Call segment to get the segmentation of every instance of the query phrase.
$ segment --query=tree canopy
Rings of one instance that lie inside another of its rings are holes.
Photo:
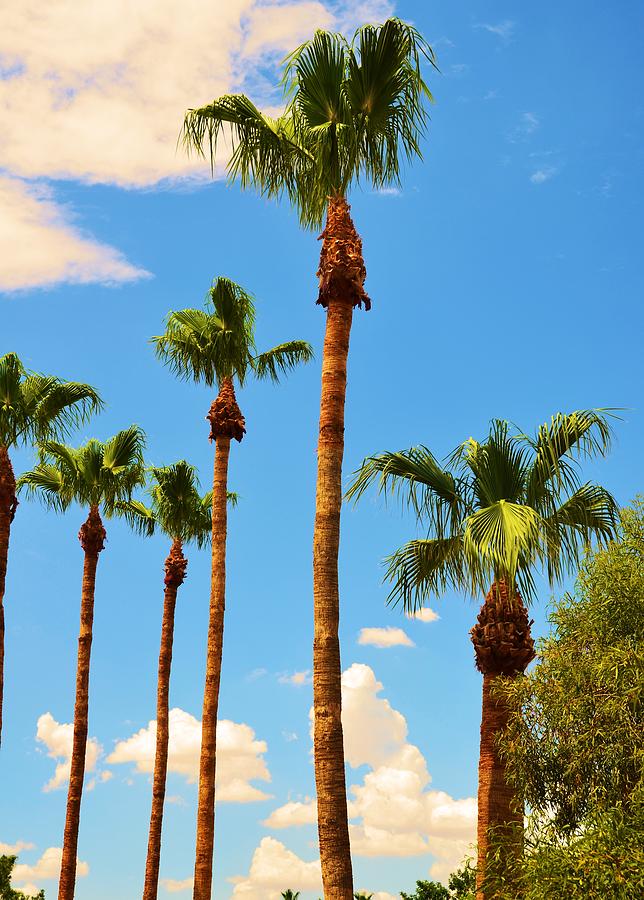
[[[551,584],[576,568],[592,538],[604,543],[615,534],[618,507],[610,493],[599,485],[581,481],[578,464],[581,459],[605,455],[611,444],[610,413],[604,410],[581,410],[566,414],[558,413],[532,436],[521,433],[502,420],[492,420],[488,435],[481,443],[470,437],[453,451],[443,466],[425,445],[399,452],[387,452],[365,459],[346,496],[357,500],[374,481],[383,495],[396,495],[429,531],[429,538],[410,541],[388,558],[387,577],[393,584],[389,600],[403,602],[406,609],[414,611],[429,594],[441,594],[449,585],[476,595],[486,592],[491,582],[502,580],[517,586],[527,601],[534,597],[533,567],[542,566]]]
[[[11,888],[11,876],[17,857],[13,855],[0,855],[0,900],[45,900],[45,894],[42,890],[35,896],[29,896],[22,892]]]
[[[556,900],[601,897],[630,900],[644,896],[644,680],[644,503],[641,499],[621,514],[619,536],[605,548],[588,556],[580,572],[575,594],[566,596],[554,606],[550,619],[554,631],[539,646],[538,664],[525,678],[503,684],[502,690],[514,711],[501,744],[510,777],[525,796],[530,814],[525,856],[517,864],[518,872],[505,873],[508,882],[518,877],[525,900],[547,897]]]
[[[345,194],[353,184],[365,181],[376,187],[400,183],[401,160],[421,156],[419,141],[428,123],[425,102],[432,96],[422,74],[422,60],[436,65],[433,51],[414,27],[393,17],[381,25],[366,25],[356,31],[350,42],[341,34],[320,30],[285,59],[282,82],[284,109],[276,118],[261,112],[245,95],[225,95],[205,106],[187,111],[183,127],[183,142],[189,152],[208,153],[214,168],[218,143],[224,133],[230,141],[233,149],[227,167],[231,181],[238,178],[243,188],[254,187],[271,198],[285,194],[298,211],[303,225],[317,228],[323,220],[329,195]]]

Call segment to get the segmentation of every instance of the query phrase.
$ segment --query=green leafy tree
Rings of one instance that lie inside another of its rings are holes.
[[[73,428],[86,421],[103,406],[97,391],[86,384],[64,381],[59,378],[27,371],[15,352],[0,357],[0,738],[1,742],[4,684],[4,643],[5,637],[4,598],[11,525],[18,505],[15,477],[9,453],[14,448],[31,445],[45,439],[62,439]]]
[[[117,505],[117,510],[138,533],[148,536],[160,531],[171,540],[170,550],[165,562],[164,597],[157,688],[156,744],[152,791],[152,802],[143,896],[143,900],[157,900],[163,815],[166,787],[169,735],[169,691],[177,591],[185,579],[188,562],[183,553],[183,545],[194,541],[199,547],[205,546],[211,533],[212,523],[212,497],[210,493],[201,497],[195,469],[183,460],[167,467],[154,467],[150,469],[152,484],[150,490],[151,505],[147,506],[139,500],[131,500]]]
[[[607,547],[588,556],[579,574],[575,596],[566,595],[550,614],[552,633],[540,643],[538,662],[525,679],[501,684],[498,689],[512,711],[501,745],[511,782],[524,794],[530,814],[524,853],[510,873],[500,870],[491,884],[500,900],[513,900],[517,889],[524,900],[584,900],[589,897],[609,897],[613,900],[635,900],[644,896],[644,656],[644,501],[622,511],[619,536]]]
[[[145,474],[143,459],[144,435],[137,426],[132,426],[103,443],[94,439],[77,449],[58,442],[48,441],[40,445],[41,462],[19,479],[18,486],[39,497],[52,509],[61,512],[76,503],[89,508],[88,517],[81,527],[78,535],[84,554],[84,563],[81,598],[73,740],[58,900],[74,900],[78,837],[88,730],[89,683],[96,572],[100,553],[103,549],[106,534],[101,517],[101,510],[106,517],[113,515],[118,503],[129,500],[134,490],[144,482]]]
[[[314,546],[314,642],[313,677],[314,699],[314,747],[319,841],[324,892],[327,900],[353,900],[352,875],[349,841],[341,713],[341,667],[338,634],[339,612],[338,563],[344,439],[344,417],[349,341],[354,306],[371,308],[364,287],[366,274],[360,238],[351,219],[347,196],[358,183],[378,187],[400,184],[403,161],[422,156],[419,143],[427,122],[426,102],[431,96],[421,70],[424,59],[434,65],[434,53],[413,27],[397,19],[388,19],[382,26],[365,25],[348,41],[341,35],[320,30],[286,59],[283,80],[285,109],[277,119],[264,114],[245,95],[226,95],[203,107],[187,111],[182,134],[187,150],[210,154],[213,165],[218,141],[225,135],[233,149],[228,164],[230,179],[270,197],[288,197],[305,228],[319,228],[326,218],[320,258],[318,303],[327,310],[322,369]],[[196,889],[195,900],[209,900],[208,894]]]
[[[604,543],[614,535],[617,516],[616,502],[605,488],[579,479],[578,459],[607,453],[612,435],[606,411],[590,410],[557,415],[539,427],[534,437],[513,433],[507,421],[494,420],[483,443],[470,438],[454,451],[444,467],[424,445],[397,453],[384,453],[365,460],[348,493],[357,500],[374,481],[383,493],[397,493],[429,531],[429,537],[407,543],[388,559],[387,577],[394,583],[389,600],[402,603],[406,611],[415,611],[427,597],[443,593],[450,586],[476,597],[490,588],[471,634],[478,668],[483,675],[483,690],[478,799],[478,854],[477,871],[479,900],[487,898],[482,888],[490,829],[500,836],[500,852],[510,857],[519,845],[524,812],[516,791],[505,775],[506,764],[498,752],[497,738],[505,729],[509,713],[507,705],[493,696],[493,689],[499,678],[518,678],[535,656],[525,602],[535,595],[534,569],[542,569],[551,585],[578,566],[584,550],[593,538]]]
[[[186,309],[169,313],[164,334],[153,339],[158,357],[179,377],[219,388],[207,417],[211,425],[210,440],[215,442],[215,453],[212,498],[212,571],[206,669],[202,723],[194,893],[195,900],[211,900],[214,835],[216,749],[216,729],[223,642],[226,575],[227,496],[228,468],[231,439],[241,441],[246,430],[245,421],[236,400],[234,380],[241,386],[251,377],[276,381],[301,363],[309,361],[313,356],[311,346],[303,341],[290,341],[258,354],[255,343],[255,308],[252,296],[235,283],[225,278],[217,278],[210,291],[206,309]]]
[[[17,857],[10,855],[0,855],[0,900],[45,900],[45,894],[42,890],[34,897],[30,897],[18,890],[14,890],[11,886],[11,876]]]
[[[282,895],[283,900],[298,900],[300,893],[299,891],[295,892],[289,889],[285,890],[287,891],[282,892],[281,897]]]
[[[415,894],[407,894],[401,891],[401,900],[474,900],[476,891],[476,871],[467,860],[464,865],[449,876],[448,888],[436,881],[417,881]]]
[[[416,881],[416,891],[412,894],[407,894],[401,891],[401,900],[450,900],[450,894],[447,888],[443,885],[434,881],[430,882],[425,880]]]

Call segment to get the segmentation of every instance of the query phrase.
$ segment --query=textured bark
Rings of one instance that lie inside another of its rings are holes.
[[[16,482],[10,458],[6,447],[0,445],[0,745],[2,737],[4,682],[4,653],[5,631],[4,598],[10,533],[10,529],[17,505],[16,490]]]
[[[70,900],[74,897],[80,812],[84,778],[88,723],[89,683],[94,604],[95,579],[99,555],[103,548],[106,535],[97,507],[92,507],[86,520],[79,532],[79,539],[85,555],[81,597],[80,626],[78,649],[73,741],[60,879],[58,896],[59,900]]]
[[[165,563],[165,586],[162,627],[158,669],[156,729],[156,746],[153,778],[152,801],[144,886],[143,900],[157,900],[163,815],[166,787],[169,735],[169,690],[173,643],[175,608],[178,588],[183,583],[187,566],[187,561],[182,552],[181,540],[175,539]]]
[[[507,781],[505,764],[497,748],[498,737],[507,727],[509,712],[503,698],[494,696],[494,681],[500,677],[519,677],[535,656],[534,643],[530,633],[531,622],[520,594],[511,595],[503,580],[492,585],[471,634],[475,650],[477,668],[484,674],[480,742],[477,840],[478,850],[477,873],[477,900],[493,900],[484,887],[485,871],[489,868],[488,851],[492,841],[502,856],[519,852],[522,843],[523,805],[515,790]]]
[[[339,606],[338,564],[342,494],[342,466],[344,443],[344,414],[347,378],[347,363],[353,307],[364,303],[367,309],[371,306],[363,287],[366,272],[362,258],[361,243],[349,215],[349,206],[343,198],[330,198],[318,273],[320,280],[319,303],[328,309],[323,355],[313,556],[314,609],[313,687],[314,693],[314,748],[320,854],[325,900],[353,900],[352,869],[349,838],[341,709],[341,665],[339,639]]]
[[[211,440],[215,440],[215,452],[212,503],[212,560],[210,604],[202,726],[197,820],[196,851],[193,896],[194,900],[211,900],[215,810],[216,748],[216,733],[223,644],[225,602],[228,464],[231,438],[241,440],[245,431],[245,423],[235,399],[232,381],[227,379],[222,382],[218,398],[212,405],[208,418],[211,423]]]

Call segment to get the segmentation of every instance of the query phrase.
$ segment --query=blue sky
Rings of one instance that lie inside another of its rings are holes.
[[[206,490],[213,458],[205,419],[212,392],[177,381],[155,361],[149,341],[170,309],[200,304],[213,277],[226,274],[257,295],[259,347],[296,337],[311,341],[318,358],[279,387],[252,383],[239,394],[249,433],[231,455],[231,485],[243,498],[230,517],[228,603],[220,711],[228,749],[217,815],[215,896],[262,900],[289,886],[317,898],[315,827],[308,823],[313,785],[309,730],[312,619],[311,549],[323,312],[316,304],[317,235],[302,232],[291,209],[227,186],[174,150],[183,111],[227,90],[248,90],[262,104],[274,105],[275,62],[317,25],[349,28],[392,11],[415,24],[435,47],[442,74],[428,73],[436,100],[422,162],[406,170],[402,192],[354,192],[352,213],[363,239],[372,311],[355,315],[350,360],[345,467],[347,477],[369,453],[426,443],[441,457],[468,436],[483,436],[490,417],[507,418],[530,430],[556,411],[595,406],[624,407],[612,454],[587,470],[626,504],[641,489],[642,291],[641,264],[644,110],[639,57],[644,16],[636,1],[601,8],[583,3],[338,2],[184,4],[142,2],[136,18],[91,1],[80,14],[56,2],[36,21],[34,0],[12,9],[0,45],[0,93],[5,133],[1,156],[0,352],[17,351],[27,366],[95,384],[108,406],[75,440],[107,436],[135,421],[147,432],[149,461],[161,465],[184,457],[197,466]],[[386,606],[380,559],[416,533],[412,519],[369,498],[343,514],[341,564],[343,665],[345,677],[356,883],[387,900],[431,873],[443,878],[473,836],[481,686],[468,637],[477,606],[457,595],[431,600],[435,621],[409,621]],[[72,714],[82,556],[76,536],[83,514],[78,508],[59,518],[24,500],[14,521],[7,586],[7,662],[0,842],[22,848],[20,882],[55,894],[56,850],[61,845],[66,791],[64,765]],[[79,856],[89,869],[78,881],[77,900],[135,899],[142,885],[150,791],[145,733],[153,718],[165,541],[139,539],[112,521],[99,567],[91,684],[90,733],[100,745],[83,803]],[[161,871],[165,896],[188,897],[193,855],[196,785],[191,782],[202,693],[208,593],[208,553],[191,550],[188,578],[179,595],[171,696],[183,749],[171,758]],[[412,644],[384,648],[357,643],[362,628],[402,628]],[[537,634],[543,634],[550,592],[545,584],[533,612]],[[29,452],[13,456],[18,473],[31,464]],[[414,814],[399,819],[401,796]]]

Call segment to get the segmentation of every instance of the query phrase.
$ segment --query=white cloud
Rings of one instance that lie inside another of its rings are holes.
[[[549,180],[558,173],[558,169],[553,166],[545,166],[534,171],[530,176],[530,181],[534,184],[541,184]]]
[[[282,684],[288,684],[296,686],[303,686],[311,683],[312,680],[310,674],[310,670],[306,670],[302,671],[297,671],[291,674],[285,673],[278,676],[278,682]]]
[[[484,30],[499,37],[504,41],[509,41],[513,35],[517,23],[512,20],[507,19],[497,23],[477,23],[472,27]]]
[[[228,880],[235,885],[232,897],[247,900],[279,900],[281,893],[287,886],[300,890],[319,890],[321,886],[321,873],[319,860],[306,862],[285,847],[282,843],[271,837],[264,837],[254,852],[249,871],[248,876],[236,876]]]
[[[424,607],[414,612],[407,614],[407,618],[425,623],[430,623],[439,620],[440,616],[435,611],[428,607]]]
[[[263,756],[267,749],[266,742],[255,739],[255,733],[248,725],[235,723],[228,720],[219,720],[217,727],[217,800],[221,802],[233,802],[244,803],[267,799],[269,795],[249,783],[255,780],[270,782],[271,777]],[[190,784],[198,781],[201,738],[201,722],[190,714],[178,708],[170,710],[168,762],[168,771],[182,775]],[[156,738],[156,720],[151,720],[149,724],[127,739],[118,742],[107,761],[114,764],[134,763],[138,772],[153,773]]]
[[[179,18],[174,0],[137,0],[135,16],[126,0],[86,0],[80,5],[72,0],[24,0],[3,7],[0,49],[4,75],[0,80],[0,114],[4,126],[0,146],[0,170],[10,175],[0,183],[0,240],[5,250],[0,261],[0,290],[13,290],[50,285],[58,282],[111,284],[145,277],[146,271],[127,261],[118,250],[81,233],[70,221],[70,214],[54,201],[45,184],[45,179],[69,179],[89,184],[107,184],[136,189],[179,179],[208,180],[209,165],[176,145],[185,110],[225,93],[252,87],[259,104],[271,103],[276,78],[266,79],[266,57],[276,60],[322,27],[354,26],[368,12],[380,12],[390,4],[375,4],[371,11],[352,1],[334,5],[316,0],[292,0],[269,6],[259,0],[229,0],[225,3],[183,0]],[[37,179],[35,186],[17,179]],[[255,94],[258,84],[265,96]]]
[[[21,841],[20,840],[12,844],[0,842],[0,855],[8,855],[17,856],[23,850],[27,850],[35,848],[33,843]]]
[[[4,247],[0,266],[0,290],[11,291],[34,287],[46,287],[61,282],[84,284],[93,282],[112,284],[136,280],[148,276],[146,271],[131,264],[115,249],[84,235],[72,222],[69,212],[54,201],[52,191],[42,184],[31,184],[15,178],[0,177],[0,246]]]
[[[178,880],[169,878],[161,878],[160,881],[161,886],[169,893],[175,893],[190,890],[193,888],[194,881],[193,877],[189,877],[182,880]]]
[[[529,141],[533,134],[540,128],[541,122],[539,118],[535,113],[529,111],[521,114],[517,123],[507,134],[507,140],[511,143],[523,143]]]
[[[36,738],[47,747],[49,757],[62,761],[57,763],[54,775],[42,790],[47,792],[60,788],[69,780],[73,742],[73,723],[58,723],[49,712],[38,717]],[[85,770],[86,774],[95,770],[102,749],[96,738],[89,738],[86,747]]]
[[[362,628],[359,635],[358,642],[361,645],[369,645],[381,648],[386,648],[394,646],[407,646],[411,647],[416,646],[403,629],[389,626],[380,628],[372,627]]]
[[[29,894],[36,894],[42,886],[42,881],[59,879],[62,857],[62,848],[56,847],[51,847],[46,849],[38,861],[32,866],[25,864],[15,864],[12,875],[12,885]],[[89,865],[85,862],[77,860],[77,877],[85,877],[89,872]]]
[[[432,855],[434,859],[429,870],[432,877],[444,881],[460,863],[475,838],[477,809],[475,798],[455,799],[445,792],[429,788],[431,780],[424,757],[419,748],[407,741],[408,728],[404,716],[380,695],[384,688],[368,665],[354,664],[342,675],[343,721],[345,753],[348,762],[354,769],[367,764],[370,768],[361,783],[350,786],[349,816],[352,852],[366,857]],[[315,824],[315,800],[290,802],[274,810],[263,824],[274,829]]]

